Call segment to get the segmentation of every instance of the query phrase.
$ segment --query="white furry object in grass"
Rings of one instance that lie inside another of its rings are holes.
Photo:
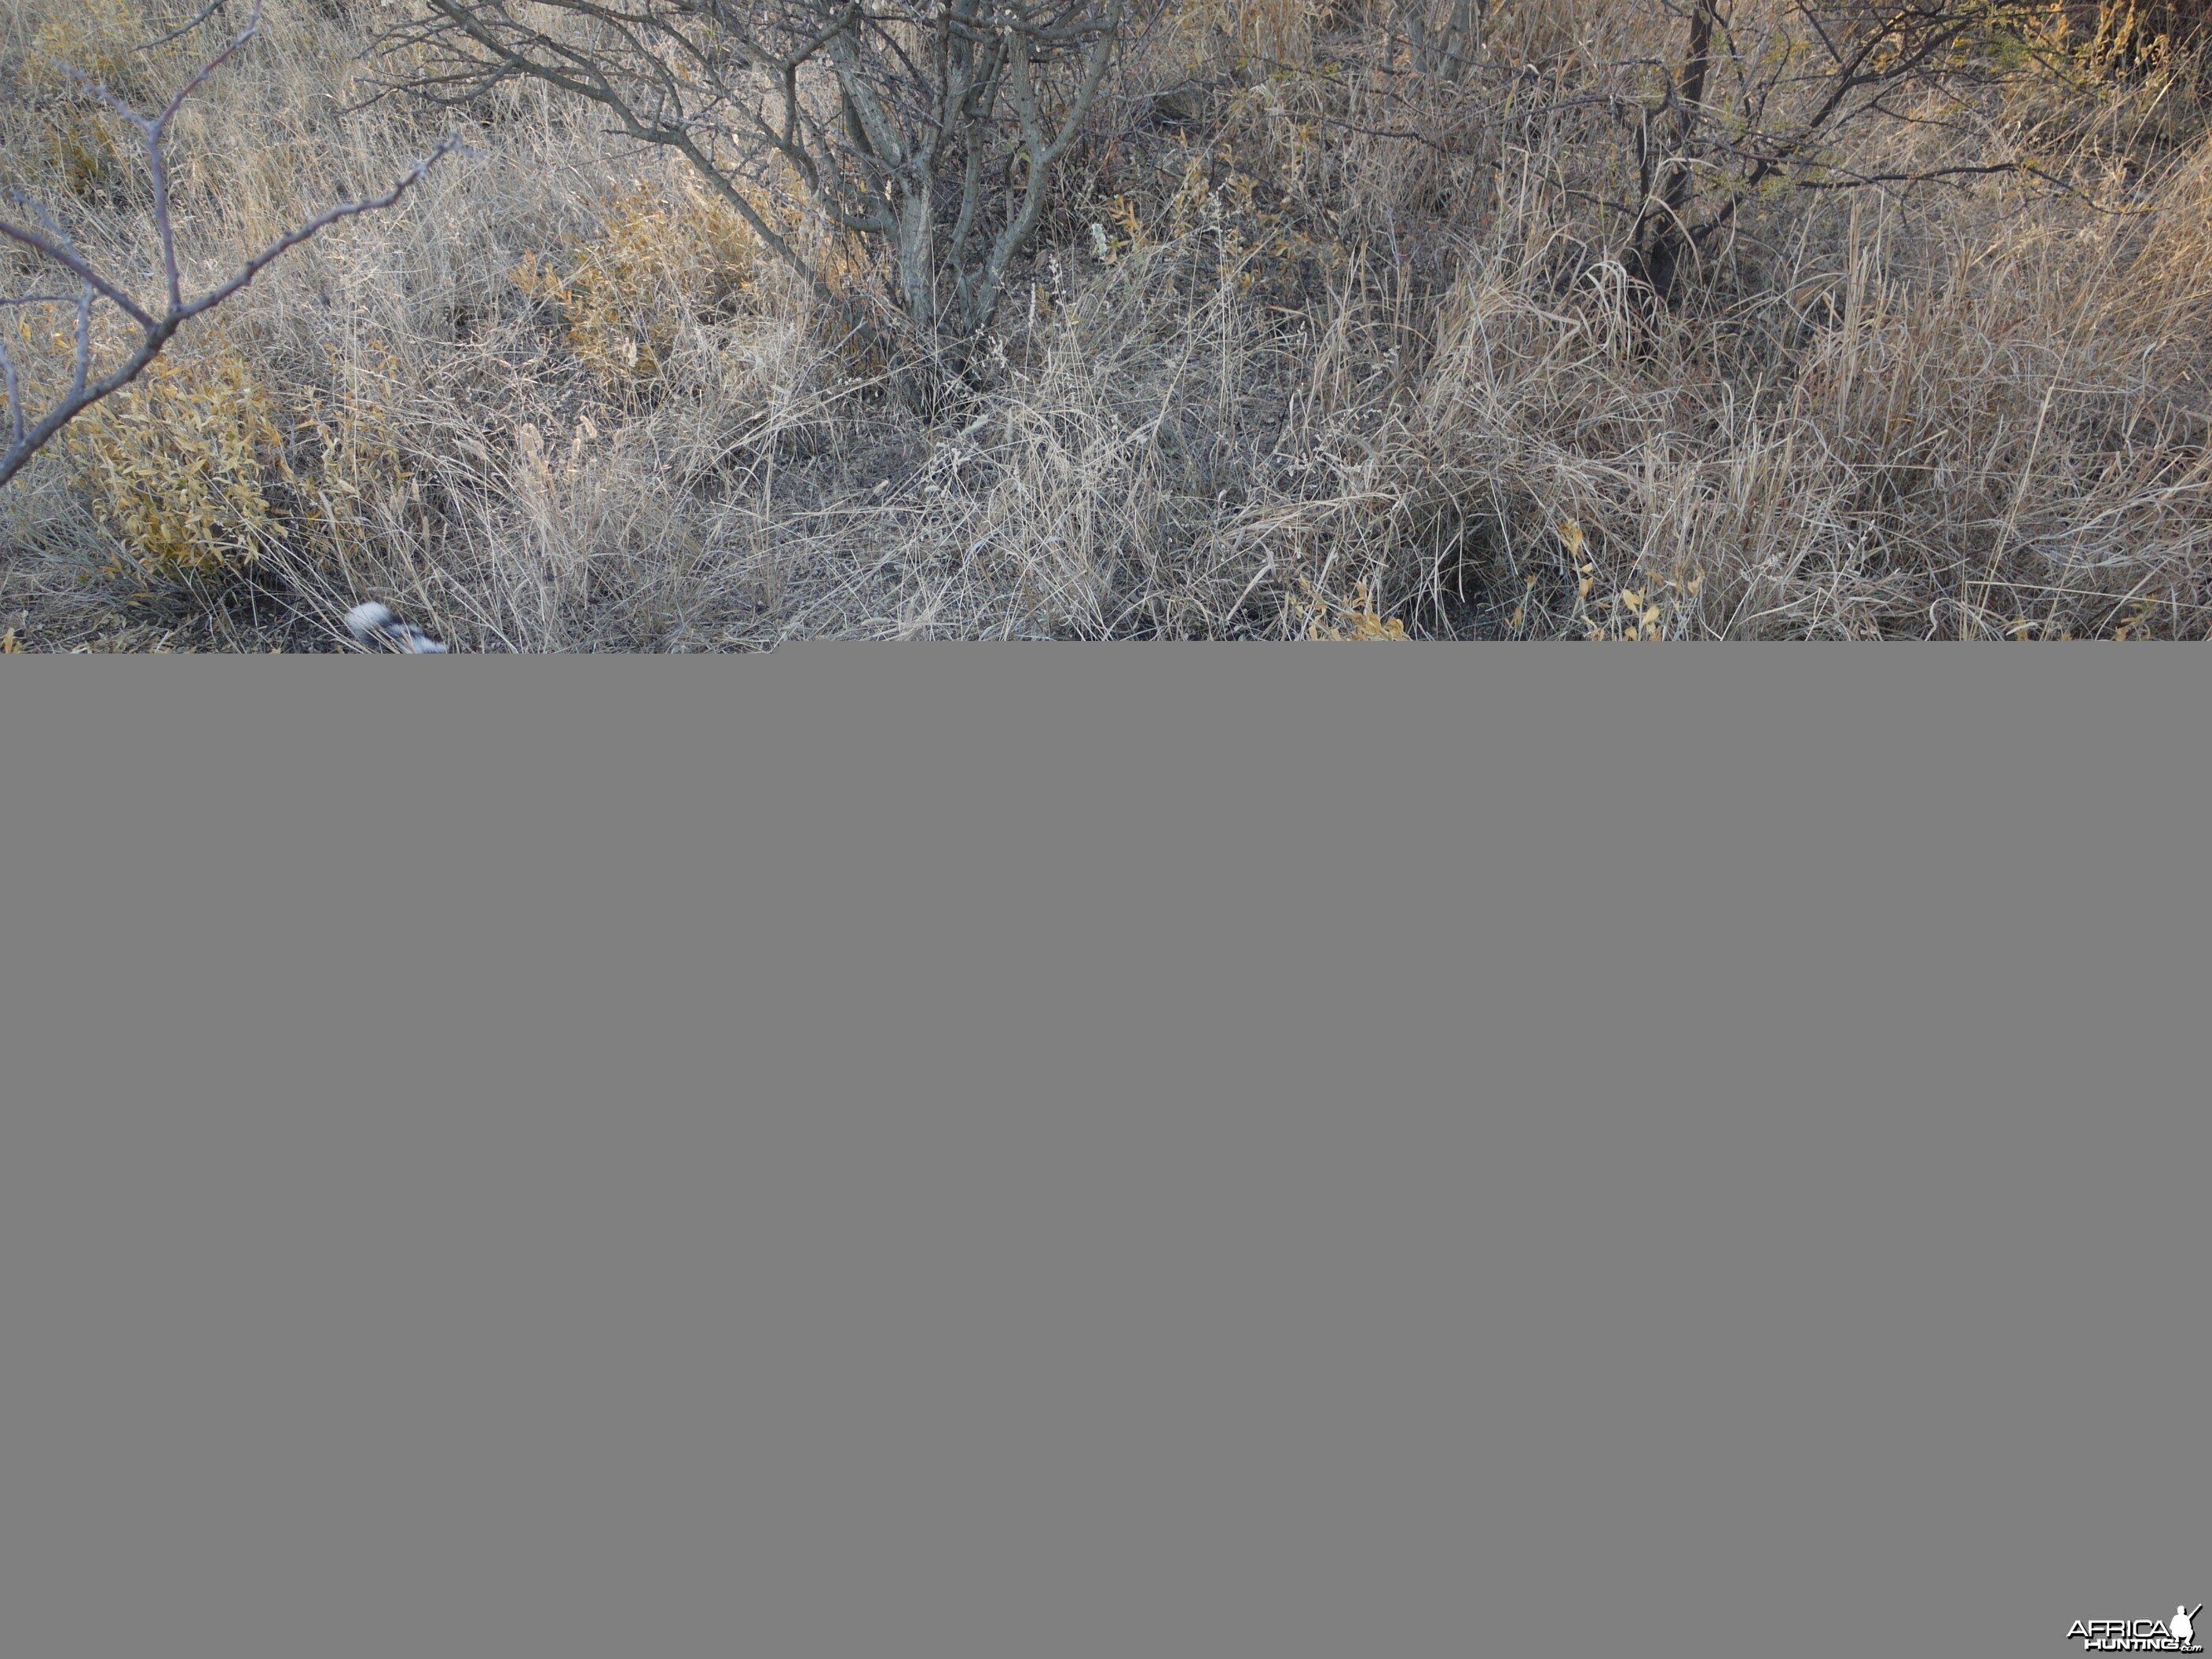
[[[400,621],[389,608],[380,603],[372,602],[356,606],[347,613],[345,621],[355,639],[364,647],[378,647],[404,653],[447,653],[447,647],[419,628]]]

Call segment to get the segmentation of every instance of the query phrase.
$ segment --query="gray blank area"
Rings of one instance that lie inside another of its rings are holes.
[[[2198,1060],[2207,939],[2185,746],[2135,772],[2120,719],[2100,746],[2016,686],[2051,754],[2076,757],[2063,792],[1978,727],[1985,763],[1912,765],[1911,722],[1806,689],[1794,743],[1826,746],[1820,767],[1701,771],[1723,799],[1665,786],[1693,760],[1528,774],[1542,745],[1462,757],[1492,793],[1434,781],[1307,808],[1310,778],[1224,773],[1204,719],[1181,750],[1168,708],[1056,682],[1085,768],[963,768],[962,731],[996,762],[1024,755],[1026,711],[939,690],[926,732],[896,687],[832,732],[818,775],[763,738],[737,789],[648,790],[655,763],[601,732],[555,679],[535,694],[593,788],[486,743],[433,785],[439,848],[362,831],[341,862],[369,907],[331,903],[330,823],[374,793],[276,799],[259,838],[150,885],[129,928],[56,925],[8,970],[9,1105],[0,1117],[0,1649],[40,1659],[750,1656],[777,1659],[1665,1653],[2061,1653],[2074,1620],[2163,1617],[2206,1599],[2207,1115]],[[748,681],[747,719],[772,733],[822,679],[805,653]],[[70,827],[16,856],[123,870],[92,833],[112,804],[86,782]],[[1704,726],[1729,756],[1759,753],[1764,713],[1734,699]],[[1096,737],[1115,723],[1153,739],[1140,757]],[[1838,732],[1889,732],[1876,758]]]

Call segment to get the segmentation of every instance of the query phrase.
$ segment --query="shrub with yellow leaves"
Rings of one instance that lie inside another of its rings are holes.
[[[1701,568],[1687,568],[1620,585],[1608,598],[1593,603],[1598,571],[1595,559],[1586,556],[1586,535],[1579,521],[1570,520],[1559,526],[1559,534],[1576,575],[1574,619],[1587,640],[1656,641],[1683,636],[1692,621],[1705,578]],[[1515,611],[1509,627],[1517,634],[1522,627],[1526,605]]]
[[[1310,582],[1299,579],[1309,640],[1405,641],[1408,637],[1402,622],[1394,617],[1386,618],[1374,611],[1372,597],[1365,582],[1354,583],[1354,599],[1348,607],[1317,592]]]
[[[565,273],[534,252],[510,274],[527,295],[557,307],[566,321],[568,347],[605,390],[634,390],[659,379],[685,324],[704,319],[754,282],[760,249],[750,230],[735,211],[688,179],[679,201],[650,183],[635,184],[618,196],[596,235],[571,246]]]
[[[131,186],[143,173],[136,136],[114,118],[85,83],[95,82],[127,104],[156,103],[177,67],[177,47],[149,46],[160,33],[130,0],[77,0],[77,3],[49,15],[34,31],[22,67],[22,84],[36,112],[47,168],[74,197],[106,196]]]
[[[1237,167],[1233,147],[1224,143],[1209,153],[1224,173],[1218,185],[1209,180],[1208,153],[1191,152],[1176,190],[1149,216],[1135,197],[1117,192],[1106,205],[1104,219],[1090,225],[1095,251],[1102,263],[1114,266],[1127,258],[1139,261],[1133,275],[1151,283],[1187,292],[1191,284],[1227,284],[1239,295],[1287,304],[1301,299],[1312,273],[1328,282],[1341,278],[1351,255],[1343,244],[1291,222],[1289,213],[1260,207],[1255,178]],[[1148,258],[1164,247],[1182,250],[1175,259],[1162,266]]]
[[[128,567],[151,580],[234,576],[282,540],[298,551],[349,553],[368,538],[370,501],[406,482],[392,396],[398,368],[381,342],[371,340],[361,360],[333,358],[334,408],[312,388],[278,389],[240,349],[222,343],[205,354],[156,358],[133,383],[64,428],[59,447],[118,544],[104,574],[120,576]]]
[[[2126,617],[2117,623],[2111,636],[2113,641],[2124,642],[2151,640],[2157,637],[2154,624],[2160,605],[2155,599],[2145,598],[2136,601]],[[2014,637],[2027,637],[2026,629],[2015,632]]]
[[[125,100],[143,100],[152,94],[160,77],[161,48],[147,49],[150,40],[161,33],[131,0],[74,0],[74,4],[48,15],[34,30],[26,65],[30,89],[36,94],[74,89],[78,74],[100,82]]]
[[[276,399],[240,354],[224,351],[208,358],[157,358],[131,386],[96,406],[63,432],[62,445],[131,561],[151,578],[218,574],[253,562],[282,532],[281,516],[267,489],[283,472],[284,441]],[[123,557],[108,566],[108,574],[121,574]]]

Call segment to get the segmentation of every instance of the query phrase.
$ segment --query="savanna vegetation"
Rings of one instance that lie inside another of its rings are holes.
[[[2137,9],[2066,0],[263,0],[253,36],[174,105],[149,169],[147,125],[248,23],[252,1],[0,0],[0,219],[34,235],[0,240],[0,323],[17,437],[143,355],[127,384],[85,403],[0,486],[0,649],[333,650],[350,605],[379,599],[465,651],[734,650],[799,638],[1266,639],[2204,638],[2212,622],[2212,103],[2202,0]],[[37,246],[64,248],[141,308],[136,316]]]

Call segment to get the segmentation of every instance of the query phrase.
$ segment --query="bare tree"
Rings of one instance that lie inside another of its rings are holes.
[[[1624,262],[1640,286],[1661,302],[1673,296],[1683,271],[1730,228],[1744,204],[1768,188],[1827,189],[1923,184],[1965,174],[2019,172],[2011,163],[1864,174],[1839,163],[1835,143],[1847,128],[1876,113],[1907,121],[1930,120],[1920,101],[1927,93],[1996,74],[1992,46],[2013,28],[2018,9],[2002,0],[1795,0],[1784,8],[1757,8],[1747,23],[1733,18],[1731,0],[1660,0],[1687,22],[1685,50],[1676,63],[1661,68],[1656,96],[1626,106],[1635,198],[1609,204],[1628,222]]]
[[[386,37],[405,60],[392,82],[440,100],[472,100],[505,81],[531,79],[609,111],[623,135],[678,153],[763,243],[828,300],[836,297],[808,257],[762,214],[756,201],[778,158],[801,197],[839,230],[858,234],[887,254],[896,309],[925,331],[970,338],[991,320],[1014,258],[1037,228],[1059,164],[1094,102],[1136,0],[421,0],[422,13]]]
[[[51,212],[15,195],[15,204],[35,217],[36,226],[0,217],[0,235],[29,251],[38,270],[60,272],[69,291],[35,291],[0,298],[0,312],[52,305],[73,305],[76,312],[70,385],[43,416],[32,418],[24,374],[0,336],[0,391],[3,391],[8,423],[5,447],[0,449],[0,486],[8,483],[46,442],[83,410],[130,383],[151,363],[185,323],[214,309],[243,289],[270,262],[337,222],[391,206],[458,144],[448,140],[420,161],[383,196],[332,207],[256,252],[230,277],[198,297],[185,298],[179,272],[163,140],[184,100],[252,39],[259,28],[262,0],[254,0],[251,17],[234,39],[194,74],[157,114],[148,116],[135,111],[102,86],[80,75],[76,78],[107,108],[141,135],[149,177],[155,228],[161,246],[161,298],[142,303],[112,275],[102,272],[75,245]],[[94,379],[93,318],[101,301],[115,307],[138,331],[137,342],[119,366]],[[209,21],[229,0],[215,0],[191,21],[153,45],[174,40]]]

